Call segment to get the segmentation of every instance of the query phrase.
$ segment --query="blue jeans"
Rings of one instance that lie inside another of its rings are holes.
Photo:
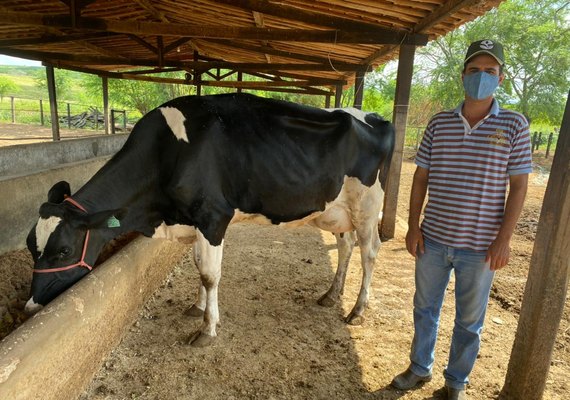
[[[414,297],[414,323],[415,331],[410,356],[412,372],[424,377],[432,372],[439,320],[446,288],[449,282],[452,269],[455,274],[455,287],[456,313],[448,364],[444,372],[446,385],[452,388],[463,389],[468,382],[468,377],[473,368],[480,346],[480,337],[483,326],[490,290],[494,276],[485,260],[486,252],[453,248],[425,238],[425,252],[416,259],[415,277],[416,291]]]

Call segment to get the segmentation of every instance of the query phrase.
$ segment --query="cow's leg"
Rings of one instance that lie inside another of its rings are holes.
[[[205,305],[203,322],[201,326],[190,338],[190,344],[201,347],[211,344],[216,336],[216,327],[219,322],[218,295],[218,286],[221,275],[221,267],[223,251],[223,242],[218,246],[212,246],[199,230],[198,231],[196,246],[198,251],[199,259],[197,265],[199,269],[201,284],[204,288],[205,296],[203,294],[202,288],[200,288],[198,303],[197,308],[200,308],[200,302],[205,297]]]
[[[380,241],[376,223],[371,227],[357,230],[357,234],[361,256],[362,272],[362,278],[361,285],[357,300],[349,315],[345,318],[345,322],[354,325],[360,325],[364,320],[363,314],[368,305],[369,297],[369,288],[373,272],[376,256],[380,247]]]
[[[332,307],[338,300],[343,293],[348,266],[355,243],[355,236],[354,231],[341,234],[335,233],[336,241],[337,239],[338,257],[338,265],[334,279],[330,288],[318,301],[319,306]]]
[[[378,231],[378,217],[379,213],[382,208],[384,194],[378,181],[373,186],[363,190],[365,191],[353,213],[361,256],[362,274],[361,286],[357,300],[353,308],[345,320],[349,324],[356,325],[361,324],[364,319],[363,314],[368,305],[369,297],[369,288],[371,281],[375,262],[381,243]]]
[[[200,279],[200,283],[196,302],[192,306],[192,307],[185,312],[185,316],[186,315],[197,318],[202,318],[204,315],[204,311],[206,307],[207,294],[206,289],[201,280]],[[200,247],[196,241],[193,245],[193,256],[195,264],[199,272],[201,269],[200,263],[202,259],[200,252]]]

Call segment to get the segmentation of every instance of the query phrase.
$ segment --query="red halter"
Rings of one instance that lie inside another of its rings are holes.
[[[84,242],[81,258],[79,262],[64,267],[44,269],[33,269],[33,273],[47,273],[58,272],[67,270],[78,267],[84,267],[91,271],[93,267],[85,262],[85,258],[89,240],[90,235],[90,231],[88,229],[87,231]],[[77,202],[70,197],[67,197],[63,200],[69,202],[82,211],[87,212],[85,208],[83,207]]]

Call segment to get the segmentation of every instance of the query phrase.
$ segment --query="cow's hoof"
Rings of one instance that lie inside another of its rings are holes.
[[[205,347],[209,346],[214,343],[215,339],[215,336],[211,336],[204,333],[200,331],[196,331],[195,333],[190,336],[188,342],[191,346],[196,347]]]
[[[204,310],[202,310],[199,308],[194,304],[193,306],[184,312],[184,315],[189,316],[195,318],[202,318],[204,315]]]
[[[335,305],[335,301],[328,296],[328,293],[318,299],[317,303],[322,306],[325,307],[331,307]]]
[[[365,319],[362,315],[358,315],[353,313],[350,313],[345,319],[345,323],[355,326],[364,324]]]

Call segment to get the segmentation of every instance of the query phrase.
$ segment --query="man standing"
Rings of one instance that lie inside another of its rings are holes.
[[[481,334],[494,272],[509,262],[510,240],[523,206],[531,164],[530,139],[527,120],[520,114],[500,107],[492,95],[503,80],[504,55],[502,44],[489,40],[480,40],[470,44],[465,59],[462,77],[466,100],[454,110],[438,113],[429,122],[415,160],[417,167],[414,177],[410,201],[409,228],[406,238],[407,250],[416,258],[414,308],[414,333],[408,369],[394,378],[391,385],[401,390],[408,390],[431,379],[440,312],[452,269],[455,275],[456,315],[448,363],[444,373],[448,399],[466,399],[465,387],[479,350]],[[428,188],[429,196],[420,228],[420,216]],[[510,192],[506,198],[507,182]]]

